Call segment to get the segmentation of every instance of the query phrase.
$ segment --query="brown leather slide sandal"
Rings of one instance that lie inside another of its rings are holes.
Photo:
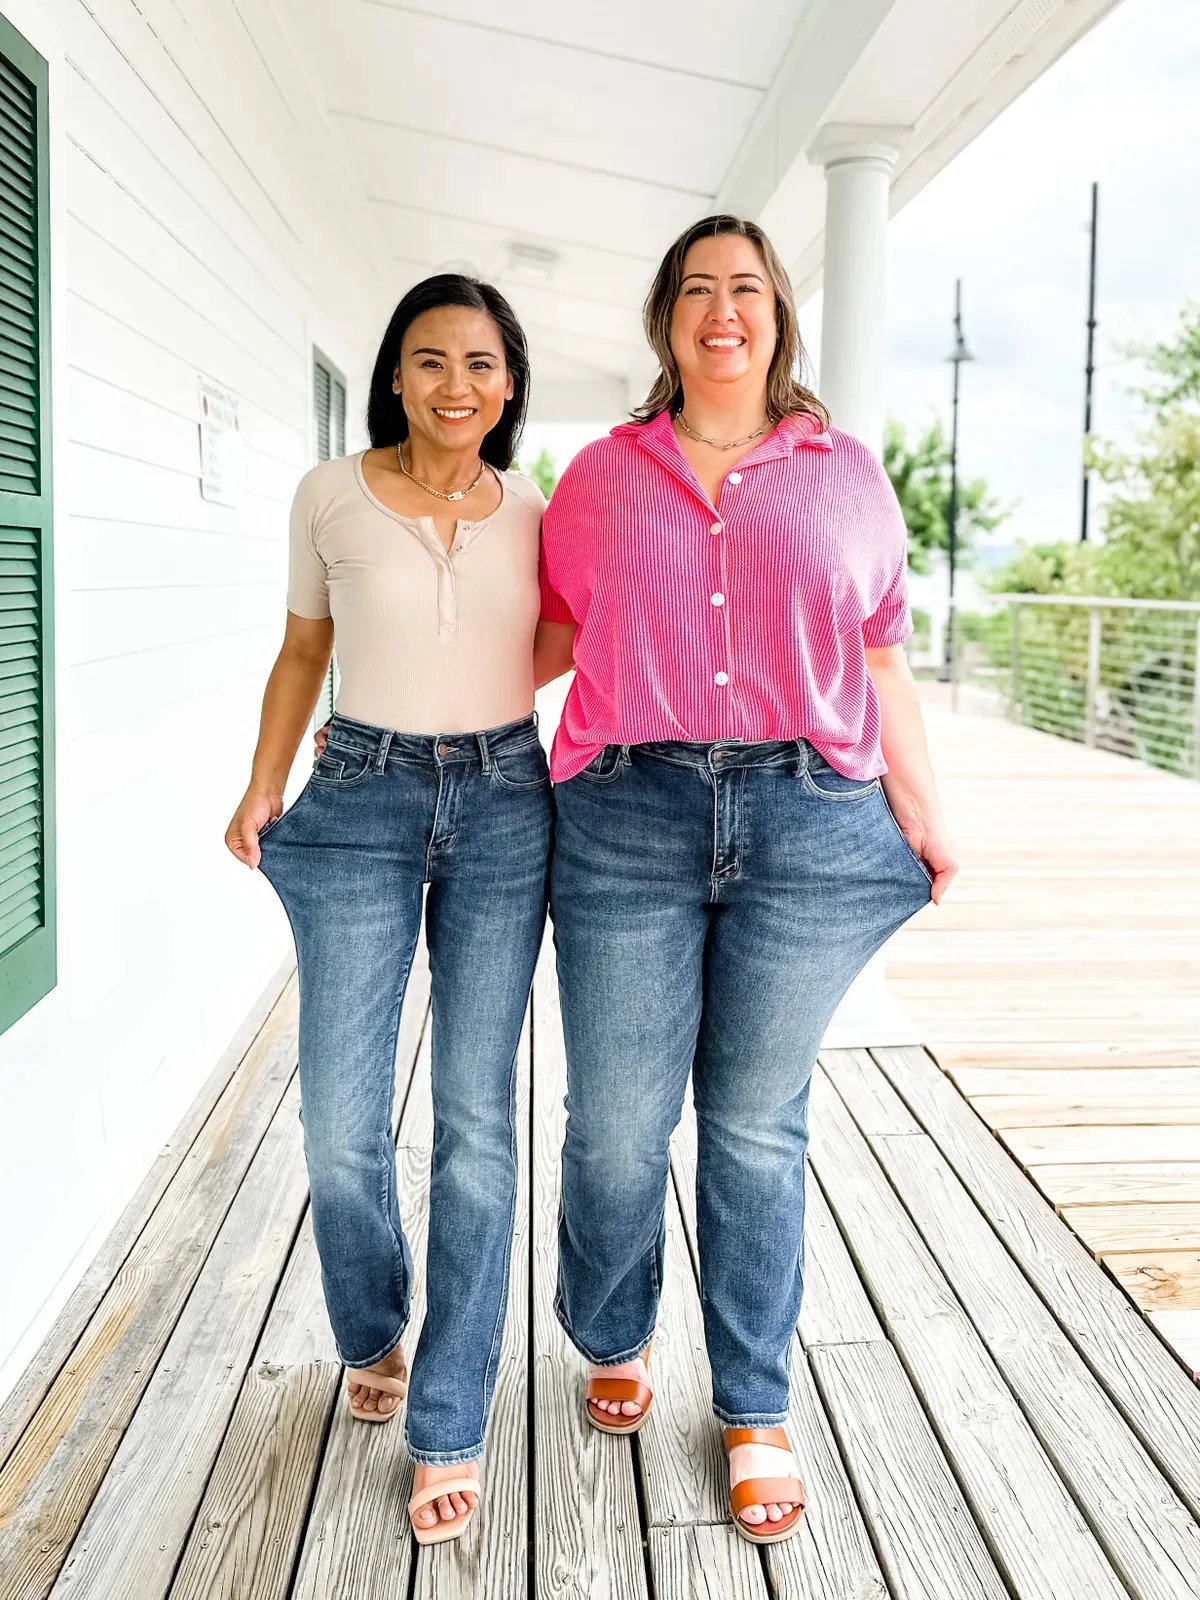
[[[782,1428],[726,1428],[725,1442],[730,1464],[730,1508],[736,1530],[741,1537],[757,1545],[780,1542],[797,1532],[804,1513],[806,1500],[804,1486],[798,1475],[797,1465]],[[779,1521],[752,1525],[745,1522],[742,1514],[749,1506],[790,1503],[794,1510]]]
[[[612,1434],[633,1434],[640,1430],[647,1420],[653,1401],[653,1392],[649,1385],[638,1380],[627,1378],[607,1378],[594,1376],[588,1379],[586,1391],[586,1413],[589,1423],[599,1431]],[[641,1407],[640,1414],[631,1417],[618,1413],[600,1411],[594,1403],[598,1401],[631,1403]],[[649,1366],[650,1345],[647,1345],[641,1357]]]

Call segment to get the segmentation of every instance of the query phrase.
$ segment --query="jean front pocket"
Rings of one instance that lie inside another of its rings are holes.
[[[514,749],[503,749],[492,752],[489,770],[492,778],[501,788],[516,791],[535,791],[548,787],[550,781],[545,752],[539,740],[533,740]]]
[[[593,760],[575,776],[591,784],[605,784],[613,781],[630,765],[623,746],[618,745],[606,745]]]
[[[373,774],[373,753],[369,750],[354,744],[336,742],[331,736],[314,766],[310,781],[316,785],[336,786],[353,785],[363,782]]]
[[[809,747],[806,763],[801,774],[802,784],[806,792],[815,798],[825,801],[842,802],[863,800],[881,790],[880,780],[876,778],[867,781],[851,778],[840,772],[813,748]]]

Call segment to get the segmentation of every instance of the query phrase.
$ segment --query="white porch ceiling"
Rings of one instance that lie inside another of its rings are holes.
[[[806,155],[819,128],[831,121],[906,128],[893,186],[893,210],[912,198],[971,138],[1119,0],[758,0],[738,10],[723,0],[608,0],[604,7],[551,0],[453,0],[420,6],[392,0],[277,0],[299,56],[376,222],[375,238],[363,242],[378,258],[393,303],[415,280],[441,269],[467,270],[496,282],[512,300],[529,333],[535,364],[535,415],[593,421],[619,416],[645,373],[639,310],[655,266],[670,239],[692,220],[719,208],[760,219],[779,247],[802,298],[820,282],[825,179]],[[514,244],[553,252],[547,278],[537,281],[513,263]]]

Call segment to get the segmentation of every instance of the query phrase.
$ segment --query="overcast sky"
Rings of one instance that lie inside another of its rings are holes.
[[[1027,91],[893,220],[890,229],[887,411],[914,429],[938,411],[949,417],[951,326],[954,278],[963,278],[964,330],[975,361],[963,369],[959,457],[965,474],[982,474],[1014,512],[996,540],[1049,540],[1078,537],[1090,183],[1100,182],[1097,365],[1094,426],[1102,436],[1119,436],[1134,424],[1134,409],[1122,389],[1136,374],[1120,346],[1167,335],[1187,299],[1200,302],[1200,0],[1126,0]],[[819,296],[801,310],[805,341],[819,349]],[[531,428],[528,443],[535,448],[550,431]]]

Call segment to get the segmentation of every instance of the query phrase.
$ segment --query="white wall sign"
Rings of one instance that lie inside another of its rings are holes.
[[[201,469],[201,492],[204,499],[229,506],[240,506],[244,477],[243,441],[240,430],[237,396],[203,377],[199,377]]]

